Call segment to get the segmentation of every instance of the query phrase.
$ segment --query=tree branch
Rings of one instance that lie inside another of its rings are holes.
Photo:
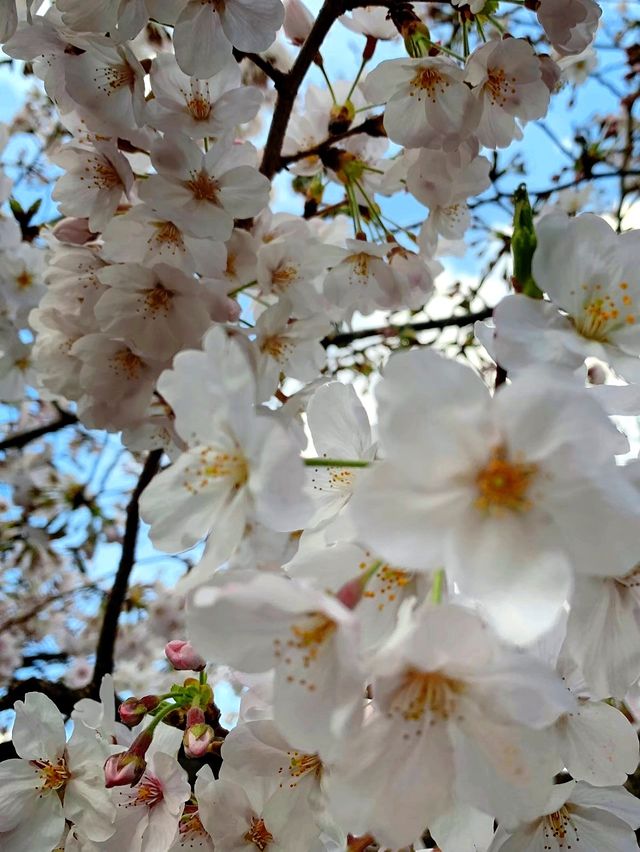
[[[284,156],[280,157],[280,161],[279,168],[285,168],[290,164],[311,156],[320,155],[326,151],[332,146],[340,141],[358,134],[365,134],[374,137],[382,137],[386,136],[382,121],[382,115],[376,115],[365,120],[358,125],[354,126],[343,132],[331,136],[322,142],[306,150],[299,151],[292,155]]]
[[[311,31],[300,51],[293,66],[278,88],[278,95],[260,169],[265,176],[271,179],[280,168],[281,152],[289,120],[298,91],[310,67],[317,55],[327,34],[337,19],[346,12],[366,5],[384,6],[388,7],[394,4],[397,0],[374,0],[370,3],[365,0],[325,0]]]
[[[15,448],[21,448],[25,446],[29,443],[49,434],[59,431],[68,426],[78,423],[78,417],[74,414],[58,408],[59,414],[58,419],[42,426],[29,430],[11,435],[0,442],[0,451],[4,451]]]
[[[400,336],[404,333],[443,329],[449,327],[464,327],[489,318],[493,312],[493,308],[487,308],[480,311],[438,320],[429,320],[416,323],[392,324],[385,326],[359,330],[351,332],[338,333],[327,337],[321,342],[324,347],[332,346],[343,347],[357,340],[379,337],[387,338]]]
[[[120,560],[112,588],[106,603],[100,635],[98,641],[94,670],[91,686],[91,693],[97,696],[103,676],[113,670],[114,660],[114,649],[117,636],[119,616],[126,597],[130,575],[135,563],[135,554],[139,525],[139,500],[142,493],[158,471],[163,450],[153,450],[148,456],[127,508],[125,529]]]
[[[250,61],[266,75],[274,84],[277,91],[287,80],[287,74],[274,67],[271,63],[258,54],[254,53],[249,53],[241,51],[233,47],[233,55],[237,62],[239,62],[246,58]]]

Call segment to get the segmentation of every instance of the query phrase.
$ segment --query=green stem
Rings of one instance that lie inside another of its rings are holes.
[[[465,57],[461,55],[439,43],[432,43],[431,44],[433,48],[446,54],[459,61],[463,63],[465,62]]]
[[[469,56],[470,52],[469,39],[468,33],[467,22],[465,18],[463,18],[461,23],[462,25],[463,45],[463,49],[465,58]]]
[[[239,287],[227,294],[231,298],[243,291],[253,286],[257,286],[257,280],[252,281]]]
[[[315,467],[331,467],[354,468],[365,468],[370,466],[371,462],[364,460],[354,459],[356,460],[340,459],[318,458],[303,458],[304,466]]]
[[[337,101],[333,88],[330,81],[323,64],[320,64],[319,67],[322,74],[326,82],[332,98],[333,104],[336,105]]]
[[[145,729],[147,733],[152,734],[155,729],[160,723],[166,717],[179,706],[175,704],[169,704],[164,706],[165,707],[160,706],[148,727]]]
[[[347,96],[346,101],[349,101],[358,83],[366,65],[368,61],[367,57],[363,57],[359,69]]]
[[[445,574],[444,569],[438,569],[434,575],[430,596],[431,603],[437,604],[441,604],[444,587]]]

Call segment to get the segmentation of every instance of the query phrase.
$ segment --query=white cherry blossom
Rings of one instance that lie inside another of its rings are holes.
[[[470,370],[425,350],[395,356],[386,368],[386,377],[377,390],[383,460],[361,475],[352,508],[360,539],[389,560],[417,571],[444,566],[463,592],[479,599],[496,626],[508,637],[525,642],[551,627],[570,591],[573,572],[599,576],[623,575],[635,562],[633,539],[639,509],[638,497],[614,462],[625,442],[587,392],[569,380],[532,370],[524,372],[510,386],[501,388],[492,401],[480,378]],[[604,541],[597,530],[606,518],[616,537]],[[424,424],[419,432],[414,429],[415,422]]]
[[[481,109],[478,125],[474,132],[481,144],[491,148],[507,147],[513,140],[522,138],[521,126],[532,120],[541,118],[546,114],[551,94],[543,79],[539,60],[529,43],[521,38],[510,38],[503,41],[491,41],[475,50],[468,60],[464,79],[473,87],[473,93]]]
[[[254,160],[251,145],[228,146],[227,140],[217,140],[205,154],[191,139],[177,132],[154,144],[152,151],[152,161],[158,173],[148,178],[139,188],[140,197],[153,209],[164,215],[179,227],[194,237],[225,241],[232,235],[234,217],[247,218],[259,212],[267,203],[269,183],[250,163]]]
[[[473,97],[464,81],[464,71],[452,60],[440,56],[431,58],[389,60],[381,63],[367,77],[364,84],[364,91],[372,103],[387,102],[384,117],[385,128],[390,139],[408,147],[417,147],[453,150],[475,130],[480,116],[480,104]]]
[[[189,635],[194,647],[209,658],[246,672],[274,671],[274,720],[280,732],[290,738],[299,748],[329,756],[335,751],[337,741],[353,732],[362,710],[363,679],[358,660],[358,623],[354,614],[335,599],[302,582],[262,573],[249,582],[238,583],[230,582],[220,586],[200,586],[192,595],[188,615]]]

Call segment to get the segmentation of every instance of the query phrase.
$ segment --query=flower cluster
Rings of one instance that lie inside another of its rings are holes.
[[[0,382],[15,382],[24,346],[36,372],[21,379],[92,428],[120,433],[129,451],[168,461],[157,474],[147,465],[129,506],[126,539],[142,517],[157,550],[176,555],[200,545],[199,557],[166,602],[158,585],[154,619],[121,625],[117,703],[112,678],[78,677],[68,739],[61,710],[44,693],[30,692],[16,704],[12,741],[18,757],[0,764],[0,846],[8,852],[174,852],[186,848],[280,852],[422,848],[429,842],[445,852],[631,851],[640,822],[640,802],[623,788],[639,761],[632,692],[640,680],[640,599],[638,592],[640,485],[637,462],[621,463],[630,443],[611,415],[640,414],[640,242],[635,231],[619,235],[600,216],[551,213],[535,222],[524,190],[518,191],[512,235],[513,290],[475,330],[496,368],[485,375],[447,354],[406,344],[385,363],[366,408],[354,385],[334,380],[331,344],[375,312],[420,312],[434,295],[442,242],[461,239],[471,226],[470,200],[491,186],[495,152],[522,138],[527,124],[545,117],[563,70],[539,45],[552,46],[557,59],[581,55],[594,40],[601,11],[594,0],[535,1],[537,41],[504,31],[510,20],[496,0],[443,3],[463,42],[438,43],[411,3],[325,3],[317,18],[295,0],[59,0],[26,4],[24,19],[6,2],[0,13],[5,53],[31,63],[66,128],[51,158],[61,171],[53,195],[62,217],[36,247],[11,236],[1,254]],[[319,44],[336,19],[365,42],[356,80],[330,84]],[[387,218],[381,200],[403,192],[428,210],[415,237]],[[288,168],[305,203],[304,218],[277,211],[275,174]],[[136,645],[146,629],[173,669],[157,672],[160,690]],[[293,65],[279,61],[274,42],[280,27],[299,52]],[[230,683],[242,698],[230,725],[220,711]],[[370,67],[379,44],[397,39],[401,55]],[[328,85],[298,88],[312,62]],[[268,135],[263,132],[274,101],[255,71],[270,77],[277,95]],[[77,644],[86,656],[90,624]],[[50,486],[70,493],[65,479]]]

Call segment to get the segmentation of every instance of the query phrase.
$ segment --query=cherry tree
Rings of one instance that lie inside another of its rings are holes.
[[[323,0],[0,0],[0,40],[11,75],[29,88],[23,107],[0,128],[0,401],[3,421],[0,629],[0,848],[9,852],[175,852],[179,850],[309,852],[439,849],[443,852],[630,852],[639,847],[640,521],[640,238],[636,229],[640,186],[638,8],[586,0]]]

